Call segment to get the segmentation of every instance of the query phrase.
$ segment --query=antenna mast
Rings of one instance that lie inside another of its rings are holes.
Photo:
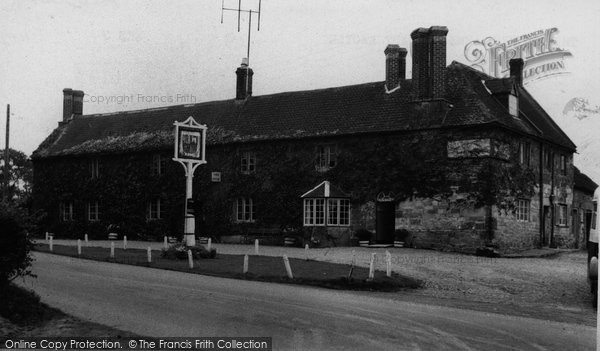
[[[229,8],[225,7],[224,0],[222,1],[221,23],[223,23],[223,15],[225,11],[232,11],[237,12],[238,18],[237,17],[238,27],[238,32],[240,32],[241,14],[246,12],[248,15],[248,35],[247,52],[248,64],[249,62],[250,55],[251,35],[252,15],[255,14],[258,16],[257,21],[257,31],[260,31],[260,24],[261,2],[263,0],[258,0],[258,10],[248,9],[242,9],[242,0],[238,0],[238,5],[237,9],[233,8]]]

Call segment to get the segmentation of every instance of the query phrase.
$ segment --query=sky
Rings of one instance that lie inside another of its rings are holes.
[[[237,32],[237,12],[224,11],[221,24],[221,6],[237,8],[238,0],[184,0],[174,1],[110,0],[16,1],[0,0],[0,116],[4,117],[6,103],[11,105],[11,147],[31,154],[62,118],[62,88],[84,90],[84,114],[102,113],[235,98],[235,70],[247,54],[248,14],[241,14],[241,31]],[[600,184],[600,144],[589,130],[600,126],[600,113],[592,108],[600,104],[600,48],[597,44],[600,36],[600,1],[591,0],[559,1],[502,1],[462,0],[452,1],[370,0],[262,0],[260,30],[256,30],[257,15],[252,18],[250,65],[254,71],[253,94],[257,95],[340,86],[385,80],[385,46],[393,43],[409,49],[407,60],[407,78],[411,75],[411,33],[415,28],[436,25],[448,26],[447,63],[454,61],[470,64],[465,57],[465,46],[472,41],[491,37],[501,42],[529,33],[550,28],[559,29],[555,37],[558,46],[573,54],[564,60],[567,74],[529,83],[526,87],[577,145],[583,144],[575,163]],[[563,112],[566,104],[574,98],[587,99],[591,107],[584,122]],[[0,118],[0,149],[5,147],[5,118]],[[242,0],[242,8],[258,10],[258,0]]]

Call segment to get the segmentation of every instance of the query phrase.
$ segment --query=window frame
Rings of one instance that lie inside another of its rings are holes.
[[[163,175],[165,171],[167,163],[167,158],[163,157],[163,155],[159,154],[153,154],[152,159],[151,174],[157,176]]]
[[[95,179],[99,178],[99,160],[98,158],[94,158],[90,160],[89,161],[89,165],[90,179]]]
[[[88,201],[87,205],[88,213],[88,221],[99,221],[99,205],[98,201]],[[94,211],[92,211],[92,208],[94,208]],[[94,214],[94,216],[91,215]]]
[[[530,222],[531,220],[531,201],[528,199],[517,199],[515,209],[515,217],[517,221],[522,222]]]
[[[238,197],[234,205],[234,218],[236,223],[253,223],[256,221],[255,214],[255,207],[254,202],[252,197]]]
[[[317,145],[315,148],[316,157],[315,162],[315,170],[320,172],[324,172],[329,170],[337,166],[337,162],[338,150],[337,144],[324,144],[322,145]]]
[[[305,198],[303,202],[303,226],[320,226],[343,227],[351,226],[351,206],[350,199],[346,198],[333,198],[318,197],[314,198]],[[332,209],[335,209],[335,213],[333,213]]]
[[[164,219],[164,207],[162,203],[162,199],[158,197],[159,198],[154,198],[149,201],[148,204],[148,211],[147,215],[148,221],[160,220]]]
[[[59,204],[59,215],[61,220],[65,222],[72,221],[73,221],[73,201],[69,201],[65,202],[66,201],[61,201]],[[68,208],[68,211],[65,210]]]
[[[560,166],[561,174],[566,175],[567,173],[567,158],[565,154],[560,154]]]
[[[240,162],[240,172],[244,174],[248,174],[253,173],[256,171],[256,166],[257,162],[256,153],[253,151],[245,151],[241,153]]]
[[[518,154],[519,162],[520,164],[528,167],[531,163],[531,144],[528,142],[520,142],[519,145],[519,156]]]
[[[568,208],[567,204],[558,204],[557,209],[558,209],[557,220],[557,224],[555,225],[562,227],[567,227],[568,225]]]
[[[515,95],[511,93],[508,98],[508,106],[509,114],[515,118],[519,118],[519,116],[518,97]]]

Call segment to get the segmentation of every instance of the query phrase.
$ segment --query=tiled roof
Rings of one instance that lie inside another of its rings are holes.
[[[574,188],[581,190],[591,195],[593,195],[595,191],[598,186],[593,180],[583,173],[575,166],[574,183]]]
[[[401,88],[389,94],[385,92],[384,82],[379,82],[316,90],[291,92],[259,96],[252,96],[245,100],[234,99],[143,110],[80,116],[57,128],[34,152],[33,157],[41,157],[137,151],[169,148],[173,143],[173,121],[183,121],[192,115],[199,123],[208,125],[207,140],[208,144],[341,135],[378,132],[394,132],[434,128],[496,124],[521,133],[530,134],[574,151],[575,146],[536,102],[524,89],[520,89],[520,106],[526,118],[514,119],[487,90],[482,81],[493,78],[454,61],[448,68],[447,79],[448,101],[442,100],[420,103],[413,101],[411,80],[404,81]]]

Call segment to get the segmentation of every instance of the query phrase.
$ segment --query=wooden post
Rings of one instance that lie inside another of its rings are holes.
[[[391,277],[391,254],[386,249],[386,275],[387,277]]]
[[[88,236],[87,232],[84,236],[84,240],[87,248],[89,245]]]
[[[45,240],[48,241],[49,239],[49,237],[48,232],[45,232]]]
[[[81,243],[81,239],[78,239],[77,242],[77,252],[78,256],[81,256],[82,250]]]
[[[147,262],[150,263],[152,262],[152,258],[151,247],[148,247],[147,250]]]
[[[164,236],[164,241],[163,243],[164,249],[168,249],[168,241],[167,236]]]
[[[283,259],[287,274],[287,275],[289,279],[293,279],[293,276],[290,264],[287,255],[283,255]]]
[[[352,250],[351,263],[352,266],[355,266],[356,264],[356,250]]]
[[[207,249],[210,253],[212,244],[212,239],[210,238],[208,238]]]
[[[111,241],[110,254],[110,258],[113,258],[114,260],[115,254],[115,246],[114,241]]]
[[[10,104],[7,104],[6,121],[6,136],[5,140],[4,161],[4,186],[5,192],[4,192],[6,200],[10,199],[9,191],[10,169],[10,158],[9,154],[10,150],[9,144],[10,128]]]
[[[249,262],[249,256],[246,254],[244,257],[243,270],[243,274],[247,274],[248,270]]]
[[[123,249],[126,250],[127,248],[127,236],[123,236]]]
[[[374,279],[375,267],[375,258],[376,254],[375,253],[371,253],[370,264],[369,271],[369,275],[368,280],[372,280]]]
[[[53,236],[50,236],[49,241],[49,249],[51,253],[53,250]]]
[[[309,245],[307,244],[305,244],[305,260],[309,260]]]
[[[259,240],[257,239],[255,239],[255,255],[259,255]]]
[[[188,249],[188,258],[189,268],[192,269],[193,269],[194,266],[193,261],[193,256],[191,250]]]

